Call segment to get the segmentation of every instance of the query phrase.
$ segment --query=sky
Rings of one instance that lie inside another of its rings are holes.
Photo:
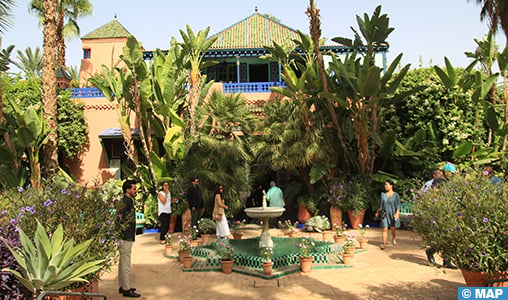
[[[403,52],[403,64],[411,64],[411,68],[425,67],[437,64],[444,65],[444,56],[448,57],[454,66],[465,67],[471,61],[464,55],[464,51],[474,51],[476,44],[473,39],[481,39],[488,31],[487,23],[479,21],[480,8],[475,1],[459,0],[429,0],[425,1],[403,0],[358,0],[354,1],[330,0],[315,0],[321,14],[322,36],[330,39],[337,36],[353,38],[351,27],[357,28],[356,15],[371,14],[378,5],[382,5],[382,12],[390,17],[390,26],[395,28],[388,40],[390,47],[388,57],[389,62]],[[309,0],[217,0],[213,1],[195,0],[176,1],[160,0],[146,0],[142,1],[126,0],[90,0],[93,6],[93,15],[78,19],[81,37],[113,20],[116,14],[120,23],[141,42],[147,50],[168,49],[171,37],[182,40],[179,31],[188,24],[196,32],[210,25],[210,34],[214,34],[254,13],[256,6],[262,14],[267,13],[276,17],[284,24],[292,28],[308,33],[309,22],[305,12],[309,4]],[[19,50],[23,51],[28,47],[42,47],[42,30],[35,15],[28,13],[28,0],[19,0],[14,11],[14,26],[2,35],[2,46],[15,45],[15,51]],[[82,57],[81,40],[77,37],[67,42],[67,66],[79,66]],[[505,37],[499,33],[495,39],[501,47],[505,46]],[[331,40],[327,44],[335,44]]]

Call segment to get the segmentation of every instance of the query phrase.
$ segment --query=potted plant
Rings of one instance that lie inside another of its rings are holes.
[[[368,241],[365,236],[366,232],[369,228],[369,225],[365,225],[359,224],[359,233],[360,237],[358,241],[361,249],[365,249]]]
[[[342,247],[343,247],[343,253],[348,254],[350,254],[354,256],[355,252],[355,245],[354,234],[346,234],[345,237],[345,241]]]
[[[189,270],[192,264],[193,258],[193,257],[189,255],[190,256],[184,256],[182,259],[183,268],[187,270],[188,268]]]
[[[439,186],[429,190],[413,202],[413,215],[412,222],[424,241],[461,270],[468,286],[483,286],[487,279],[508,278],[508,226],[506,215],[508,208],[508,186],[504,184],[494,184],[489,180],[488,176],[480,171],[473,171],[464,176],[455,175]]]
[[[313,259],[312,253],[315,245],[314,241],[307,237],[302,237],[301,242],[296,244],[299,250],[299,256],[300,268],[303,273],[307,273],[311,271],[311,270]]]
[[[273,249],[270,247],[265,247],[261,248],[261,255],[263,258],[262,266],[265,275],[270,276],[272,273],[273,267],[273,263],[271,259],[273,255]]]
[[[190,243],[192,247],[197,247],[198,245],[198,235],[199,231],[197,227],[197,226],[193,225],[195,226],[188,225],[184,232],[187,235],[189,243]]]
[[[165,248],[165,252],[167,256],[171,255],[173,250],[172,241],[172,237],[170,233],[168,232],[165,236],[165,242],[164,240]]]
[[[300,223],[304,223],[310,218],[318,212],[317,203],[320,201],[309,195],[304,195],[299,197],[297,201],[299,205],[298,216],[298,220]]]
[[[335,224],[335,232],[334,239],[335,243],[343,243],[344,241],[344,237],[346,233],[347,225],[343,221],[342,224]]]
[[[212,219],[207,218],[203,218],[198,221],[198,227],[201,234],[203,244],[207,244],[209,239],[210,234],[214,232],[216,228],[216,224],[215,223]]]
[[[238,220],[232,224],[231,228],[234,239],[241,239],[243,235],[241,231],[245,225],[245,219],[244,219],[240,221]]]
[[[178,239],[178,244],[179,248],[178,252],[179,256],[179,261],[182,262],[183,262],[183,257],[190,256],[191,248],[191,246],[190,241],[191,237],[187,235],[185,236],[179,236]]]
[[[370,184],[371,184],[369,179],[358,177],[352,177],[348,183],[348,195],[345,202],[345,208],[348,212],[348,216],[350,220],[352,229],[358,229],[359,225],[363,223],[365,212],[367,207],[369,194]]]
[[[287,233],[289,237],[294,237],[296,234],[296,226],[298,225],[298,221],[295,221],[295,223],[292,223],[291,220],[287,220],[283,222],[285,223],[284,224],[288,230]]]
[[[228,241],[225,242],[223,241],[216,243],[216,252],[219,257],[219,260],[221,264],[222,270],[225,274],[229,274],[232,273],[233,266],[235,261],[234,254],[235,250],[234,249],[229,243]]]
[[[35,299],[39,293],[45,290],[60,290],[67,287],[76,282],[87,282],[84,276],[99,271],[105,259],[95,259],[91,258],[83,259],[78,259],[85,255],[94,239],[92,238],[82,243],[76,244],[73,238],[67,240],[64,236],[63,224],[59,224],[57,228],[50,237],[41,223],[36,219],[37,225],[35,233],[30,237],[20,228],[18,228],[21,243],[23,247],[15,249],[7,244],[7,246],[16,260],[20,268],[19,270],[15,270],[8,268],[2,269],[2,272],[11,272],[26,288],[32,292]]]
[[[342,210],[345,209],[346,200],[348,195],[348,191],[347,186],[343,179],[339,178],[335,178],[330,182],[330,186],[328,192],[329,194],[328,201],[330,204],[330,220],[333,225],[333,230],[342,223]]]

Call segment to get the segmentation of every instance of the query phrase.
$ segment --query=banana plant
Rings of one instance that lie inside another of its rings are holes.
[[[38,189],[40,188],[41,175],[40,172],[40,159],[39,154],[43,146],[47,141],[49,136],[50,130],[47,125],[47,120],[44,119],[43,110],[39,107],[30,106],[25,110],[21,109],[13,99],[8,101],[14,112],[14,118],[12,121],[16,127],[16,131],[15,142],[17,146],[25,151],[27,155],[30,167],[30,178],[32,186]]]
[[[13,255],[20,267],[19,272],[8,268],[1,269],[4,272],[10,272],[28,289],[33,292],[35,298],[40,292],[50,290],[60,290],[75,282],[88,282],[84,278],[85,275],[96,272],[101,268],[101,263],[105,260],[81,259],[94,239],[90,239],[75,246],[73,237],[69,240],[64,238],[62,223],[60,224],[50,237],[41,223],[37,219],[37,228],[32,240],[21,228],[18,228],[22,249],[13,248],[8,244],[6,244],[10,251]]]

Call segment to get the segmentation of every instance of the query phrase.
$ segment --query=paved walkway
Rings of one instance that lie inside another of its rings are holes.
[[[235,273],[227,275],[220,272],[182,272],[182,264],[164,256],[164,246],[159,244],[158,234],[146,234],[137,236],[132,255],[131,282],[144,299],[205,299],[209,300],[240,299],[457,299],[457,287],[466,285],[460,271],[427,266],[425,254],[420,239],[416,233],[406,230],[398,230],[397,245],[389,245],[386,250],[380,250],[381,232],[379,228],[370,228],[366,235],[369,239],[368,251],[354,255],[353,268],[316,270],[306,274],[295,273],[276,279],[268,280]],[[118,294],[117,267],[113,266],[110,273],[104,275],[99,286],[100,292],[106,294],[109,299],[127,299]],[[260,235],[260,230],[244,230],[244,237],[248,238]],[[283,230],[271,229],[272,236],[283,236]],[[314,233],[313,238],[322,239],[321,234]]]

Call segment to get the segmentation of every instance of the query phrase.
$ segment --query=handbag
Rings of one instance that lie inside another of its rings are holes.
[[[213,214],[212,216],[212,220],[215,221],[221,221],[222,219],[222,214]]]
[[[379,214],[379,218],[382,219],[384,219],[386,216],[386,212],[383,208],[382,210],[380,210]]]

